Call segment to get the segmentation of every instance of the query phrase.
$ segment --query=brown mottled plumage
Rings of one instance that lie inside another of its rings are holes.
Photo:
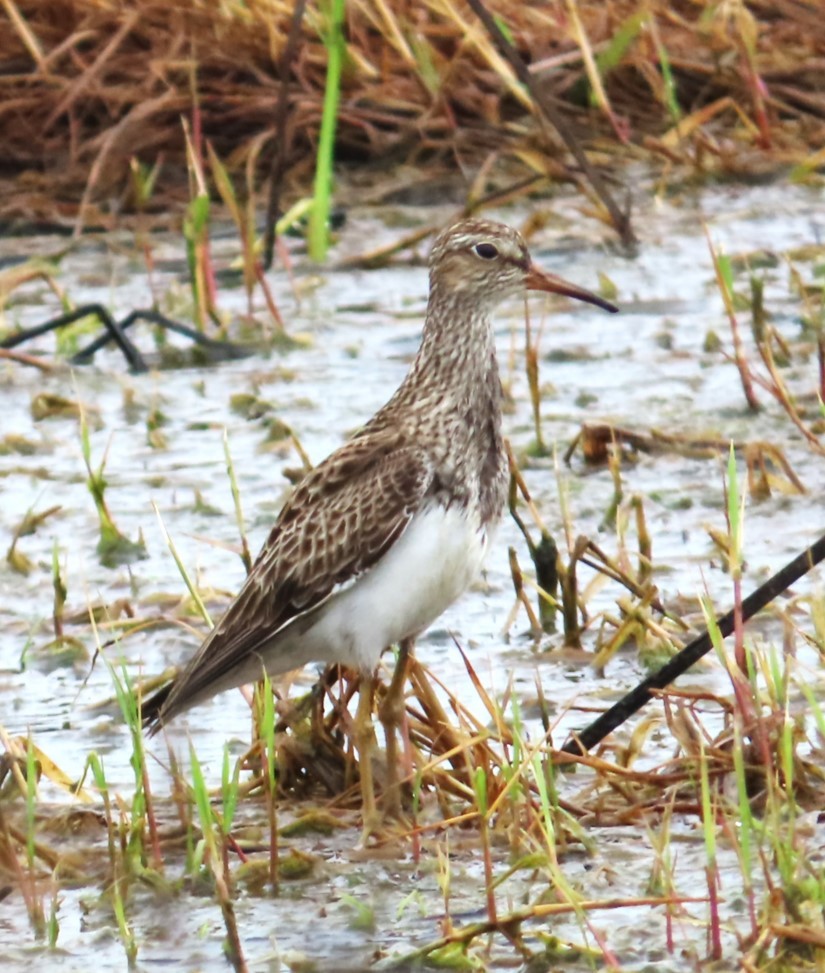
[[[508,477],[501,428],[501,390],[490,315],[496,305],[529,289],[554,291],[615,311],[614,307],[594,295],[535,268],[520,234],[501,224],[473,218],[450,227],[437,238],[430,259],[430,295],[421,346],[405,380],[385,406],[354,437],[306,476],[286,503],[240,592],[173,684],[144,703],[143,713],[153,732],[181,712],[225,689],[258,679],[264,669],[274,676],[309,662],[341,662],[372,670],[386,645],[412,638],[429,625],[474,579],[505,502]]]

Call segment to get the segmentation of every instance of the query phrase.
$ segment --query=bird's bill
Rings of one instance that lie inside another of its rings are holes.
[[[618,308],[608,301],[589,291],[541,269],[531,264],[528,270],[526,278],[526,286],[528,290],[542,291],[552,293],[557,293],[578,300],[592,304],[612,313],[618,312]]]

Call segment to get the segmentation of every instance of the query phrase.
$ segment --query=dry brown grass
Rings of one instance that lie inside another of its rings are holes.
[[[294,5],[276,0],[211,3],[182,0],[4,0],[0,5],[0,181],[0,216],[56,220],[74,217],[84,191],[104,209],[130,207],[130,159],[164,163],[154,204],[161,209],[187,193],[181,116],[191,120],[237,172],[251,156],[266,164],[274,142],[279,63]],[[515,45],[549,95],[561,103],[579,138],[630,155],[742,174],[803,160],[825,141],[825,24],[816,0],[762,0],[716,5],[701,1],[561,0],[515,5],[496,0],[489,7],[506,21]],[[468,7],[450,0],[349,0],[347,18],[348,61],[344,75],[337,143],[339,161],[422,162],[435,156],[473,170],[488,155],[516,158],[529,167],[562,173],[563,150]],[[303,22],[303,39],[290,71],[289,162],[292,190],[306,190],[314,156],[325,78],[324,15],[310,3]],[[632,17],[646,17],[612,71],[595,73],[594,62]],[[682,118],[677,123],[665,80],[668,61]]]

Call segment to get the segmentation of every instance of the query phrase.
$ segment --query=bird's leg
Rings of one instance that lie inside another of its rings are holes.
[[[379,718],[384,728],[386,742],[387,784],[385,792],[385,808],[387,813],[397,817],[401,811],[400,788],[400,760],[397,742],[396,730],[406,733],[406,718],[405,687],[410,656],[414,647],[414,638],[401,640],[399,647],[399,653],[393,677],[378,711]],[[409,749],[405,745],[405,753]]]
[[[359,755],[359,773],[362,797],[363,839],[365,843],[380,823],[380,816],[377,811],[376,805],[372,764],[372,759],[375,748],[375,734],[372,719],[373,703],[377,681],[375,674],[362,674],[359,689],[359,698],[353,728],[353,739]]]

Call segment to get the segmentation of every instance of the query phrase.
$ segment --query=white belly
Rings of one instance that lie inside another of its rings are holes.
[[[404,638],[416,635],[433,622],[478,576],[488,544],[486,532],[468,519],[464,511],[458,507],[444,508],[435,504],[416,515],[398,540],[377,565],[350,586],[332,596],[318,611],[316,620],[300,637],[299,655],[308,661],[337,661],[366,669],[375,667],[384,648]],[[285,630],[286,641],[292,641]]]

